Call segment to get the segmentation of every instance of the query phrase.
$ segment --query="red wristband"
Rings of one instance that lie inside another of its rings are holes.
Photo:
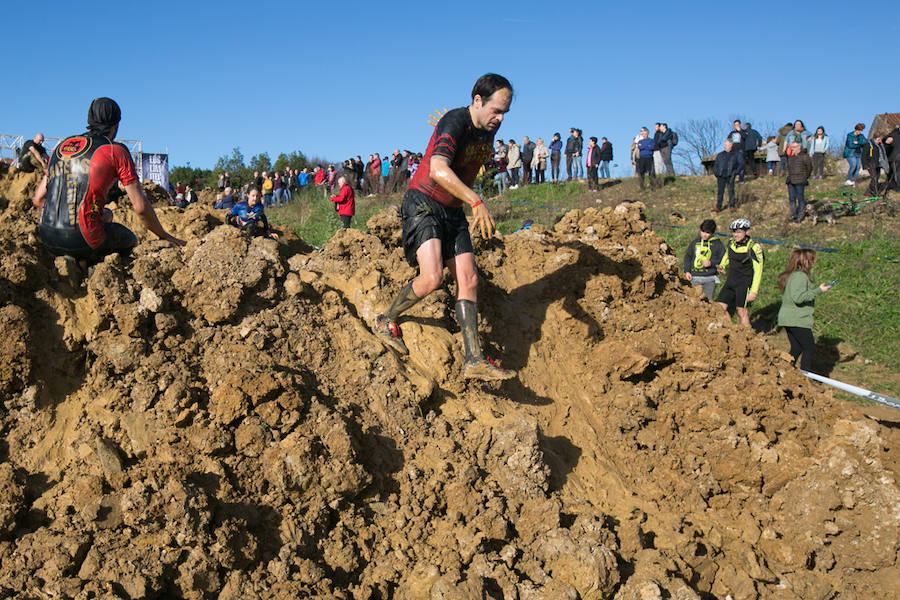
[[[473,209],[478,206],[484,203],[482,199],[480,199],[470,205],[471,208]]]

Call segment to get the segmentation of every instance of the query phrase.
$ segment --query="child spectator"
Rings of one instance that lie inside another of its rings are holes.
[[[831,286],[823,283],[818,286],[813,285],[810,279],[810,271],[815,261],[816,255],[815,251],[808,249],[794,249],[789,258],[787,268],[778,278],[778,285],[783,294],[777,320],[778,326],[784,327],[790,344],[790,354],[795,360],[800,356],[800,368],[805,371],[810,371],[815,350],[814,339],[812,331],[814,302],[817,296],[829,290]]]
[[[805,216],[806,208],[805,195],[805,188],[813,168],[812,162],[808,154],[807,149],[802,147],[800,142],[792,142],[788,149],[788,156],[786,170],[786,182],[788,190],[790,211],[790,220],[799,224]]]
[[[727,250],[718,269],[719,273],[729,272],[725,282],[719,293],[717,301],[727,313],[729,306],[734,304],[740,324],[750,325],[748,305],[756,299],[762,277],[764,255],[761,246],[749,237],[748,232],[751,224],[749,220],[740,218],[729,224],[734,236],[727,246]]]
[[[766,162],[769,175],[774,176],[780,161],[779,149],[776,136],[769,136],[763,146],[766,152]]]
[[[262,236],[277,239],[278,235],[270,229],[260,198],[259,190],[255,185],[250,187],[245,201],[238,202],[229,211],[226,217],[226,222],[231,225],[252,236]]]
[[[699,237],[692,241],[688,247],[683,260],[683,268],[687,279],[695,286],[701,286],[703,294],[712,301],[715,288],[720,281],[717,275],[717,269],[725,254],[724,244],[717,238],[713,237],[716,230],[716,222],[708,218],[701,223]]]
[[[813,173],[813,179],[823,179],[824,171],[825,156],[829,146],[829,137],[826,135],[823,127],[819,126],[816,130],[814,137],[809,139],[809,153],[812,157]]]
[[[348,182],[346,177],[342,176],[337,179],[337,185],[339,188],[339,193],[331,197],[331,201],[335,203],[335,208],[341,219],[344,229],[350,228],[351,219],[355,213],[355,194],[353,188]]]

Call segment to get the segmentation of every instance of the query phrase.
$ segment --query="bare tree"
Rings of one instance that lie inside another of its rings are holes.
[[[691,119],[675,126],[679,136],[679,143],[673,154],[678,166],[692,175],[704,175],[702,164],[703,159],[718,152],[730,128],[729,124],[714,118],[709,117],[704,119]]]

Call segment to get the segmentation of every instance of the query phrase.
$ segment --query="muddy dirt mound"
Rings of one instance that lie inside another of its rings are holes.
[[[284,243],[245,237],[218,222],[209,208],[160,209],[162,222],[190,241],[182,251],[145,238],[130,258],[108,257],[78,291],[59,281],[52,258],[20,236],[0,235],[11,261],[1,263],[3,438],[0,453],[0,591],[16,597],[470,599],[832,598],[886,597],[896,585],[899,496],[895,464],[886,458],[898,435],[814,387],[765,341],[730,323],[679,278],[678,259],[644,221],[639,203],[569,213],[554,227],[477,241],[483,335],[487,349],[521,373],[515,381],[484,385],[461,381],[461,343],[453,314],[452,289],[442,289],[412,309],[400,322],[411,355],[401,358],[372,335],[366,324],[413,274],[395,242],[397,216],[388,212],[371,220],[376,235],[343,229],[320,251],[286,252]]]
[[[148,200],[153,204],[155,208],[172,206],[172,200],[164,188],[151,180],[142,181],[141,186]]]

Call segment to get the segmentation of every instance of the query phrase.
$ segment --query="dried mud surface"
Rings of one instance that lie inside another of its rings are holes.
[[[411,354],[401,358],[370,333],[367,324],[413,274],[397,246],[399,217],[391,210],[372,218],[368,233],[344,229],[318,252],[289,236],[285,243],[243,237],[207,207],[157,208],[164,226],[190,242],[180,251],[147,237],[125,206],[114,212],[144,238],[131,258],[108,257],[80,290],[72,290],[38,240],[29,198],[37,178],[8,172],[0,177],[0,356],[0,596],[22,598],[132,598],[556,599],[885,598],[897,592],[900,512],[896,452],[897,433],[810,383],[761,338],[731,323],[680,279],[676,256],[648,226],[637,203],[568,213],[555,226],[477,242],[482,333],[487,349],[521,374],[503,385],[462,382],[461,348],[450,289],[440,290],[411,310],[400,323]]]

